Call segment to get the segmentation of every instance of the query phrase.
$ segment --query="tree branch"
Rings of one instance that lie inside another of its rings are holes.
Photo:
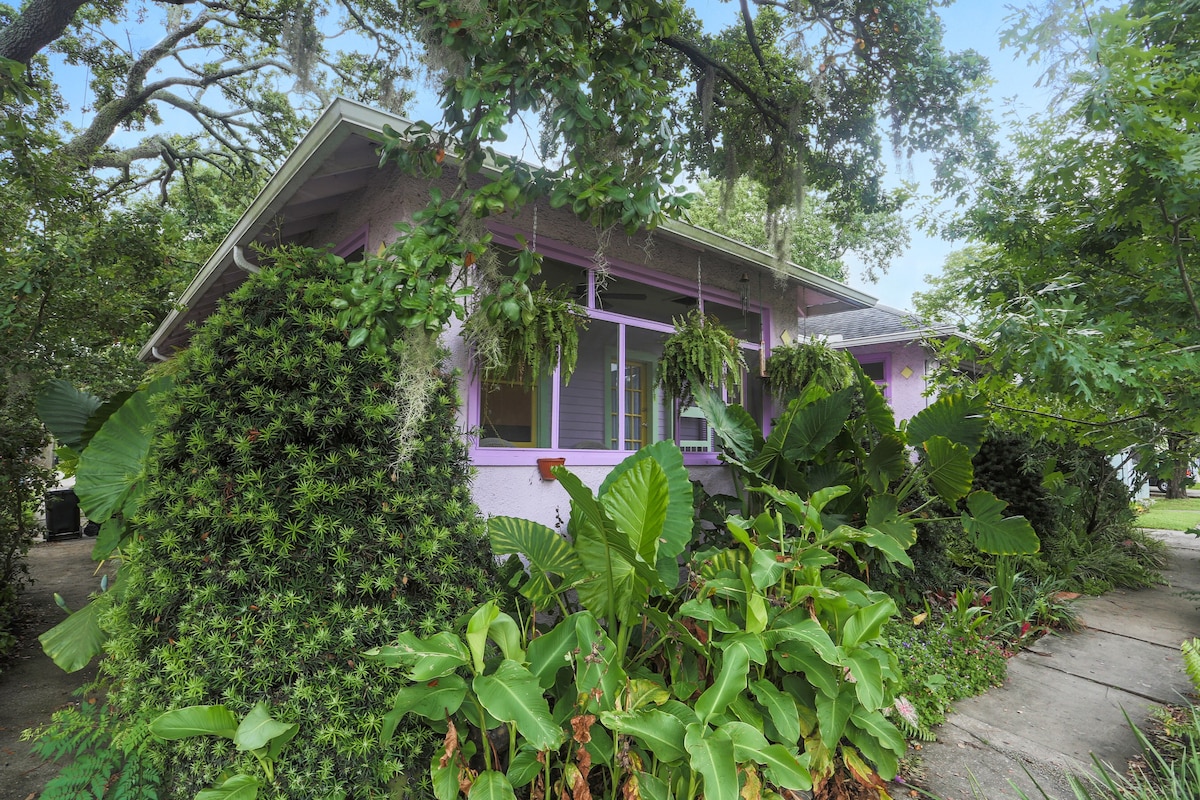
[[[706,70],[711,69],[717,72],[752,103],[762,116],[775,126],[784,131],[788,130],[787,119],[774,103],[762,97],[747,84],[727,65],[713,58],[704,52],[692,42],[675,36],[667,36],[658,41],[683,55],[696,66]]]

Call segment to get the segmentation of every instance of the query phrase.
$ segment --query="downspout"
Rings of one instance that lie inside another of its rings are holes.
[[[156,346],[151,346],[151,354],[157,359],[161,362],[165,362],[169,360],[166,356],[162,355],[158,350]]]
[[[236,266],[248,273],[252,274],[256,274],[260,272],[260,268],[247,260],[240,245],[235,245],[233,249],[233,258]]]

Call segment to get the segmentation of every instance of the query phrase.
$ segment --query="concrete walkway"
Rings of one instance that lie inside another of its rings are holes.
[[[943,800],[1003,800],[1020,797],[1013,783],[1031,798],[1043,798],[1025,772],[1032,774],[1051,799],[1074,799],[1063,772],[1088,773],[1092,768],[1092,755],[1124,772],[1128,760],[1139,752],[1136,738],[1126,723],[1125,714],[1141,727],[1156,704],[1177,703],[1191,689],[1179,651],[1180,642],[1200,635],[1200,597],[1180,597],[1180,591],[1200,591],[1200,539],[1179,532],[1157,531],[1170,546],[1171,560],[1164,573],[1169,585],[1134,591],[1118,590],[1102,596],[1078,600],[1082,631],[1045,637],[1010,661],[1005,686],[958,703],[946,722],[937,729],[938,741],[921,747],[924,781],[927,790]],[[980,789],[972,791],[972,775]]]

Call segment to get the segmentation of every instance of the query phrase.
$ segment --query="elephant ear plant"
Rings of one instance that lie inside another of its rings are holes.
[[[894,539],[876,531],[824,526],[822,510],[848,487],[829,488],[806,500],[783,488],[760,486],[767,508],[755,519],[730,518],[731,547],[691,554],[692,496],[680,451],[670,442],[646,447],[615,468],[595,496],[566,468],[554,470],[572,502],[567,537],[529,520],[494,518],[489,531],[494,552],[524,555],[529,571],[519,591],[526,604],[513,615],[488,602],[471,614],[463,630],[422,637],[405,632],[394,645],[371,650],[367,657],[404,673],[410,684],[400,690],[384,720],[384,738],[405,717],[420,716],[445,739],[429,770],[438,800],[459,797],[628,797],[733,800],[830,787],[850,780],[882,791],[882,780],[893,776],[905,740],[887,717],[897,665],[879,633],[896,609],[892,600],[835,569],[835,550],[854,544],[879,548],[881,558],[907,558]]]
[[[987,422],[982,401],[959,393],[943,395],[903,425],[899,425],[875,383],[856,365],[857,385],[831,393],[819,386],[809,385],[775,422],[769,435],[764,435],[747,411],[736,405],[726,406],[716,393],[700,386],[695,401],[718,436],[723,460],[732,466],[744,510],[762,508],[760,487],[771,486],[807,497],[832,486],[848,487],[822,510],[826,526],[847,523],[889,535],[902,550],[916,542],[916,525],[931,521],[927,511],[938,498],[951,507],[964,506],[958,518],[970,540],[981,552],[1000,555],[1033,553],[1039,549],[1038,537],[1024,516],[1004,517],[1007,504],[988,491],[972,491],[974,476],[972,457],[980,448]],[[865,412],[851,419],[850,411],[857,392]],[[911,448],[917,451],[916,461],[910,457]]]

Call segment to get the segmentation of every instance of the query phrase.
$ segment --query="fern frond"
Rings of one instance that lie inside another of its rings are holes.
[[[1189,641],[1184,641],[1181,646],[1181,650],[1183,658],[1185,670],[1191,680],[1193,688],[1196,692],[1200,693],[1200,639],[1193,638]]]

